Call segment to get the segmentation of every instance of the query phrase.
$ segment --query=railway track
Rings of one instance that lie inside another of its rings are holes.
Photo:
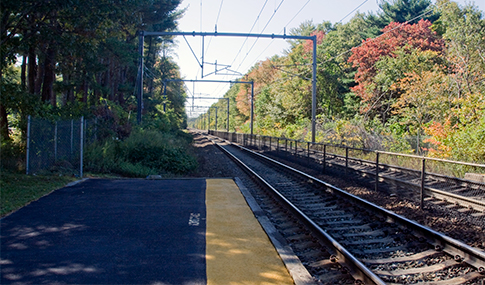
[[[317,179],[243,147],[227,143],[213,137],[214,142],[229,156],[239,164],[270,193],[275,200],[294,216],[317,238],[306,242],[299,247],[306,248],[317,258],[306,263],[311,267],[319,267],[337,266],[341,272],[350,273],[358,284],[475,284],[482,285],[485,279],[485,253],[370,203]],[[287,214],[276,213],[280,216],[279,227],[290,229],[290,239],[298,240],[298,236],[307,236],[302,229],[293,225],[294,222],[288,222]],[[315,253],[315,248],[319,245],[326,247],[326,252]]]
[[[307,142],[287,141],[282,145],[279,139],[258,136],[254,141],[241,134],[217,133],[222,137],[231,141],[241,143],[249,148],[257,149],[264,152],[277,153],[283,153],[307,159],[319,164],[323,169],[336,168],[346,173],[356,174],[369,180],[375,185],[375,189],[383,188],[391,194],[407,198],[419,202],[423,206],[425,202],[445,207],[469,216],[480,226],[485,226],[485,183],[430,172],[426,171],[424,176],[422,169],[418,170],[407,167],[401,167],[378,162],[378,158],[374,161],[349,156],[349,150],[356,150],[360,152],[372,153],[384,155],[397,155],[392,153],[368,151],[350,148],[345,149],[346,155],[323,151],[316,146]],[[413,159],[420,169],[423,162],[421,157],[410,155],[399,155],[404,158]],[[464,163],[459,167],[476,166],[476,164]],[[442,160],[426,158],[431,162],[438,162]],[[483,164],[478,166],[483,168]]]

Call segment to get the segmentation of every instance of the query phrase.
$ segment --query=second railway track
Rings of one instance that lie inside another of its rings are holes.
[[[258,177],[260,183],[272,189],[274,197],[288,208],[289,213],[297,216],[318,239],[307,243],[310,249],[317,243],[327,248],[328,254],[313,254],[318,257],[308,264],[335,265],[343,271],[352,273],[357,283],[376,284],[471,284],[482,285],[485,279],[485,253],[370,203],[317,179],[240,146],[233,145],[213,137],[214,141],[219,141],[218,145],[224,152],[246,168],[252,177]],[[282,219],[281,223],[289,224]],[[299,235],[295,233],[292,238]]]

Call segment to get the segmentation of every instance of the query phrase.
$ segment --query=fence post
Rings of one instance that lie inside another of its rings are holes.
[[[323,147],[324,147],[323,150],[323,168],[322,173],[325,173],[326,171],[326,144],[324,144]]]
[[[279,152],[279,142],[280,138],[278,136],[277,141],[277,146],[276,151]]]
[[[31,173],[29,173],[30,167],[30,141],[31,123],[31,117],[32,116],[28,115],[27,133],[27,137],[26,154],[26,173],[27,175]]]
[[[420,202],[420,208],[423,209],[424,207],[424,196],[425,178],[425,174],[426,162],[425,164],[426,159],[424,158],[422,158],[422,164],[421,181],[421,185]]]
[[[285,138],[285,152],[287,152],[287,144],[288,142],[287,138]]]
[[[57,140],[58,132],[57,134],[58,130],[58,123],[56,120],[55,124],[54,135],[54,160],[56,163],[57,159]]]
[[[379,175],[379,152],[376,152],[376,163],[375,180],[375,189],[376,193],[378,191]]]
[[[269,150],[271,153],[272,147],[272,138],[270,135],[269,140]]]
[[[310,142],[307,142],[307,163],[309,166],[310,160]]]
[[[82,178],[83,176],[83,157],[84,139],[84,117],[82,116],[80,120],[80,170],[79,177]]]
[[[75,120],[71,119],[71,136],[70,145],[71,143],[70,148],[70,159],[74,158],[73,157],[73,153],[74,137],[74,121]]]
[[[345,171],[346,175],[348,172],[348,146],[346,146],[345,149],[346,149],[346,153],[345,166]]]

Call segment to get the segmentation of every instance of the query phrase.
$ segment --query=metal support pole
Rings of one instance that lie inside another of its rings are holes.
[[[421,183],[420,204],[420,208],[423,209],[424,209],[424,197],[425,179],[425,174],[426,164],[426,160],[424,157],[422,160],[422,166],[421,179]]]
[[[142,120],[143,100],[143,81],[144,73],[143,68],[144,46],[144,31],[141,31],[139,35],[139,73],[138,92],[137,113],[137,120],[138,124],[140,124]]]
[[[323,166],[322,173],[325,173],[326,171],[326,145],[324,145],[323,148]]]
[[[218,107],[215,107],[215,131],[217,131],[217,125],[218,121],[217,123],[218,119]]]
[[[376,152],[376,162],[375,179],[375,189],[376,193],[378,191],[379,177],[379,152]]]
[[[58,133],[57,134],[58,130],[58,123],[56,120],[55,124],[54,137],[54,161],[57,161],[58,147],[57,141]]]
[[[310,142],[307,142],[307,163],[309,166],[310,160]]]
[[[210,133],[210,107],[208,110],[208,133]]]
[[[250,117],[251,115],[250,122],[250,129],[251,135],[253,135],[253,131],[254,117],[254,82],[251,82],[251,102]]]
[[[316,122],[316,81],[317,65],[316,60],[317,62],[317,38],[315,34],[312,39],[313,43],[313,57],[312,84],[312,142],[315,143]]]
[[[348,153],[348,148],[346,145],[346,151],[345,158],[346,156],[345,163],[345,172],[347,175],[348,171],[348,156],[349,158]]]
[[[73,154],[74,137],[74,121],[75,120],[71,119],[71,134],[70,139],[71,137],[70,144],[70,158],[72,158]]]
[[[31,123],[31,117],[32,116],[28,115],[27,126],[27,136],[26,155],[26,173],[27,175],[31,173],[29,173],[30,167],[30,141]]]
[[[166,112],[166,104],[167,92],[167,88],[166,84],[167,85],[165,81],[163,83],[164,92],[163,95],[163,111]]]
[[[79,177],[82,178],[83,176],[83,157],[84,139],[84,118],[82,115],[80,122],[80,170]]]

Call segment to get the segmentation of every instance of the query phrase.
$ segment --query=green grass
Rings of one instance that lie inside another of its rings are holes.
[[[64,186],[68,183],[76,180],[76,178],[67,176],[34,176],[16,173],[2,171],[0,178],[0,218],[34,201],[51,192]]]

